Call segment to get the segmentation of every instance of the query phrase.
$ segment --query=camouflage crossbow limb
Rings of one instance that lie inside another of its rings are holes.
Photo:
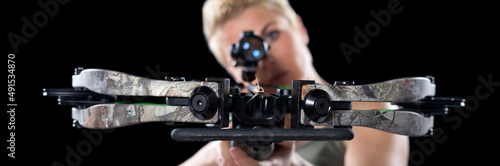
[[[229,79],[219,78],[209,78],[205,81],[161,80],[150,79],[110,70],[77,68],[73,76],[72,83],[73,88],[63,89],[44,89],[44,96],[57,96],[60,105],[72,105],[72,117],[78,126],[94,129],[107,129],[149,122],[205,123],[212,127],[174,129],[171,134],[173,139],[179,141],[198,141],[231,140],[233,146],[239,146],[251,156],[260,160],[270,157],[274,150],[274,142],[290,140],[351,140],[354,136],[351,126],[361,126],[373,128],[397,134],[412,136],[423,136],[432,134],[433,122],[433,115],[446,113],[448,107],[463,107],[464,99],[435,97],[435,85],[432,77],[413,77],[396,79],[378,83],[362,85],[339,84],[331,85],[320,85],[313,81],[293,80],[292,89],[280,89],[274,94],[259,93],[255,95],[243,93],[237,88],[230,87]],[[351,102],[362,102],[389,102],[400,107],[395,110],[351,110]],[[132,96],[156,99],[156,104],[135,103],[125,99]],[[314,129],[313,126],[331,126],[323,129]],[[231,120],[233,129],[221,129],[229,126]]]

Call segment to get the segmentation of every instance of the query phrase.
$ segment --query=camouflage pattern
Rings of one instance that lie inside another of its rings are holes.
[[[344,110],[342,111],[334,111],[334,126],[361,126],[368,127],[385,131],[396,134],[411,136],[422,136],[427,134],[432,129],[434,122],[433,116],[428,117],[424,117],[417,113],[408,111],[390,111],[368,110]]]
[[[94,69],[85,69],[78,75],[73,75],[73,87],[83,87],[98,93],[110,95],[133,96],[190,97],[194,89],[201,86],[207,86],[218,93],[218,82],[194,81],[167,81],[144,78],[110,70]],[[202,123],[216,123],[218,119],[218,113],[209,120],[200,120],[192,115],[189,106],[146,105],[124,104],[100,104],[84,109],[73,108],[72,113],[73,119],[77,120],[82,127],[97,129],[113,128],[149,122],[179,122]],[[302,86],[302,101],[308,92],[314,89],[325,90],[333,101],[342,101],[399,102],[412,102],[435,94],[435,86],[429,78],[418,77],[391,80],[379,83],[360,85],[330,85],[308,84]],[[303,125],[352,126],[365,126],[397,134],[413,136],[421,136],[426,134],[433,128],[433,117],[424,117],[417,113],[406,111],[354,110],[334,110],[331,119],[321,123],[316,123],[307,118],[302,109],[300,120]],[[217,98],[221,95],[217,93]]]
[[[84,87],[97,93],[109,95],[134,96],[149,96],[182,97],[190,97],[193,90],[200,86],[209,86],[214,92],[218,92],[218,86],[218,82],[194,81],[167,81],[150,79],[136,76],[125,73],[115,71],[100,69],[85,69],[78,75],[74,75],[72,79],[72,87]],[[217,93],[217,98],[220,95]]]
[[[302,125],[321,126],[360,126],[372,128],[381,130],[397,134],[412,136],[422,136],[428,133],[428,131],[432,129],[433,125],[433,117],[424,117],[418,113],[407,111],[391,111],[369,110],[337,110],[332,113],[332,118],[324,122],[320,123],[315,122],[311,120],[304,114],[302,109],[300,121]]]
[[[391,80],[379,83],[360,85],[320,85],[318,84],[302,85],[302,100],[304,100],[305,95],[310,91],[314,89],[320,89],[325,91],[329,94],[332,101],[350,101],[355,102],[359,101],[376,102],[413,102],[428,96],[435,96],[435,84],[433,84],[429,78],[421,77],[411,77],[405,78]]]
[[[216,123],[218,119],[218,112],[211,119],[205,120],[201,120],[191,115],[189,106],[177,106],[155,105],[145,105],[123,104],[100,104],[84,109],[80,109],[73,108],[72,113],[72,118],[78,121],[82,127],[96,129],[103,129],[120,127],[149,122],[180,122],[203,123]]]

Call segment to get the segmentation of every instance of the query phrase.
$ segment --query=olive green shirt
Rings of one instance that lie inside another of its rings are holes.
[[[314,165],[321,166],[343,166],[344,164],[345,147],[342,141],[311,141],[309,142],[297,147],[295,151],[302,157],[309,162]]]

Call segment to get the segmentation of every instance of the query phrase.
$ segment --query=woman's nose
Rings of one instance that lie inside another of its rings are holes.
[[[275,60],[276,60],[271,49],[270,49],[267,54],[267,56],[260,61],[258,63],[258,67],[263,69],[267,69],[275,65]]]

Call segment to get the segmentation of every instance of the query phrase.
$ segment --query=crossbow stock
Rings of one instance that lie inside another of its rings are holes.
[[[242,93],[240,88],[232,87],[228,78],[208,78],[204,81],[186,81],[182,79],[174,79],[158,80],[140,77],[121,72],[99,69],[87,69],[77,68],[72,78],[72,88],[60,89],[44,89],[44,96],[56,96],[60,105],[72,105],[72,116],[76,126],[93,129],[108,129],[150,122],[188,123],[202,123],[207,124],[205,128],[176,128],[170,134],[175,141],[198,141],[231,140],[233,146],[240,147],[253,157],[260,160],[270,157],[274,150],[274,143],[289,140],[351,140],[354,136],[351,126],[364,126],[396,134],[411,136],[426,136],[431,134],[434,122],[433,116],[437,114],[445,114],[449,107],[463,107],[465,100],[458,98],[446,98],[434,97],[436,87],[433,77],[413,77],[396,79],[373,84],[357,85],[347,82],[337,82],[332,85],[321,85],[309,80],[293,80],[291,89],[278,89],[276,94],[252,93]],[[390,102],[398,108],[391,110],[351,110],[352,102]],[[126,99],[131,97],[139,98],[141,103]],[[321,129],[316,129],[312,126],[329,126]],[[227,127],[232,123],[232,129],[222,129]]]

